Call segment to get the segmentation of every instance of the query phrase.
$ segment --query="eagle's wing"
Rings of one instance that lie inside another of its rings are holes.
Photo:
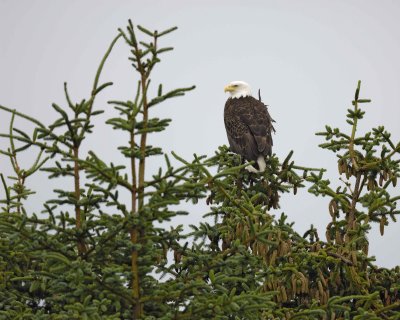
[[[244,124],[248,126],[256,142],[257,146],[258,154],[265,155],[270,155],[272,150],[273,141],[272,140],[272,132],[273,128],[272,123],[272,119],[269,114],[266,106],[261,102],[251,97],[250,98],[245,110],[241,111],[240,117]]]
[[[266,106],[261,102],[251,97],[245,97],[247,98],[233,99],[228,100],[225,110],[225,124],[229,141],[232,151],[241,154],[248,160],[257,160],[259,155],[270,155],[272,151],[272,136],[271,134],[274,129],[272,125],[272,119],[269,114]]]

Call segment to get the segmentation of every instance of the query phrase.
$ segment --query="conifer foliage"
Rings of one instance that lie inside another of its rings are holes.
[[[165,92],[161,84],[152,91],[151,77],[161,55],[173,49],[159,45],[174,28],[160,32],[133,25],[130,21],[126,29],[120,29],[100,62],[91,91],[86,99],[76,102],[72,101],[65,83],[65,103],[51,105],[59,119],[49,125],[1,104],[0,111],[11,115],[10,124],[1,123],[1,156],[8,158],[13,168],[11,176],[0,175],[2,188],[0,218],[0,319],[400,319],[400,268],[389,269],[377,267],[368,252],[368,233],[373,223],[379,223],[382,236],[386,225],[396,222],[400,196],[396,186],[400,171],[400,146],[383,127],[376,127],[362,136],[357,136],[357,126],[364,114],[363,105],[371,101],[360,98],[360,82],[347,115],[348,133],[328,126],[318,134],[327,140],[319,146],[332,152],[338,161],[338,180],[333,183],[324,178],[325,169],[300,166],[292,161],[292,150],[283,161],[274,155],[269,158],[266,171],[261,175],[247,172],[238,157],[222,145],[211,157],[194,155],[193,159],[185,160],[175,153],[165,154],[161,147],[148,145],[148,136],[166,130],[171,120],[156,118],[156,107],[166,100],[183,95],[195,87],[179,88]],[[136,90],[129,101],[112,100],[108,103],[115,109],[115,116],[105,121],[107,125],[120,132],[127,142],[116,150],[91,150],[85,145],[88,135],[95,135],[93,119],[103,112],[95,104],[97,96],[113,83],[100,83],[102,70],[114,46],[123,42],[128,47],[132,66],[137,79]],[[275,216],[282,193],[295,193],[306,185],[313,195],[328,197],[330,206],[324,211],[314,213],[331,215],[323,237],[313,226],[303,235],[298,234],[285,215]],[[43,212],[29,212],[27,204],[35,191],[28,188],[30,177],[41,170],[58,183],[55,196],[42,204]],[[207,219],[185,232],[178,215],[191,213],[177,210],[179,204],[189,202],[195,205],[200,201],[208,204]],[[165,164],[156,172],[146,172],[146,162],[153,156],[163,157]],[[34,160],[29,168],[20,167],[21,153],[29,153]],[[35,130],[27,132],[18,124],[29,121]],[[115,152],[115,162],[107,163],[104,159],[106,153]]]

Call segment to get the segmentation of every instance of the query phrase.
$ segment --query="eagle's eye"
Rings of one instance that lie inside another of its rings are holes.
[[[238,85],[236,84],[234,84],[233,87],[238,87]]]

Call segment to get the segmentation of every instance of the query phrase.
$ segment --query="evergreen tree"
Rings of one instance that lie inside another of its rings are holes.
[[[78,102],[72,102],[65,83],[66,106],[51,105],[60,118],[49,125],[0,104],[0,110],[11,114],[10,125],[0,135],[10,145],[0,151],[12,164],[13,176],[0,175],[3,187],[0,215],[0,319],[284,319],[400,319],[400,269],[379,268],[368,254],[368,232],[374,222],[379,223],[382,235],[388,222],[396,220],[398,195],[392,196],[400,173],[400,143],[395,143],[383,126],[373,129],[362,136],[357,136],[357,125],[365,113],[360,107],[369,100],[359,98],[360,82],[356,90],[352,108],[348,110],[349,134],[328,126],[319,134],[327,139],[321,146],[337,156],[340,187],[335,188],[324,176],[325,169],[299,166],[292,161],[292,150],[283,161],[274,155],[268,158],[266,171],[260,175],[247,172],[238,157],[222,145],[212,157],[195,155],[189,162],[176,154],[166,155],[161,148],[148,145],[148,135],[166,130],[171,120],[153,117],[154,108],[168,99],[184,95],[195,87],[180,88],[164,92],[161,83],[154,98],[149,92],[153,70],[160,61],[160,56],[173,48],[160,46],[163,37],[177,28],[173,28],[160,32],[133,25],[129,20],[128,28],[119,30],[101,61],[89,97]],[[104,154],[82,148],[93,129],[93,118],[103,112],[95,107],[96,96],[113,83],[100,84],[101,72],[114,45],[123,40],[131,52],[130,59],[138,81],[132,101],[110,101],[117,114],[105,122],[126,137],[126,143],[118,148],[120,163],[105,163]],[[331,217],[323,239],[313,226],[303,235],[298,234],[285,215],[276,218],[272,212],[279,207],[280,195],[307,186],[313,195],[329,197],[330,201],[326,211]],[[34,190],[28,189],[27,182],[39,169],[59,183],[55,198],[43,203],[43,213],[29,212],[26,207]],[[189,212],[175,210],[177,204],[190,201],[195,205],[199,200],[208,202],[209,210],[204,216],[214,218],[190,227],[191,231],[185,233],[182,225],[167,227],[167,222]],[[153,156],[165,157],[165,165],[147,179],[146,162]],[[22,151],[37,155],[30,168],[21,168],[18,158]],[[35,125],[32,133],[17,127],[20,119]],[[128,201],[119,195],[129,193]]]

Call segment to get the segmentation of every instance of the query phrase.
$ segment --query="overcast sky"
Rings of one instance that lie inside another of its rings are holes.
[[[129,19],[148,28],[161,30],[176,25],[180,29],[163,40],[162,44],[175,47],[175,51],[165,55],[153,78],[153,83],[163,82],[166,90],[195,84],[198,88],[184,97],[169,101],[157,110],[157,116],[173,118],[171,128],[150,142],[163,146],[166,151],[174,150],[189,160],[193,153],[212,155],[218,146],[227,143],[223,120],[223,109],[226,98],[222,87],[233,80],[244,80],[252,86],[254,94],[260,87],[264,102],[270,105],[269,110],[276,123],[277,132],[274,138],[274,153],[283,158],[293,148],[295,161],[300,165],[323,166],[329,169],[328,177],[337,185],[336,160],[328,151],[317,148],[322,139],[313,135],[327,124],[350,130],[345,121],[346,109],[350,107],[357,81],[362,80],[361,96],[372,99],[373,103],[365,106],[367,113],[360,126],[360,132],[383,124],[393,135],[395,141],[400,141],[400,24],[400,1],[234,1],[100,1],[32,1],[0,0],[0,104],[22,111],[48,123],[56,117],[50,106],[53,101],[64,105],[63,82],[69,82],[71,96],[77,101],[88,97],[99,61],[120,27],[124,27]],[[121,41],[108,60],[101,80],[114,82],[114,86],[106,91],[97,102],[97,108],[110,110],[105,101],[116,99],[124,100],[133,98],[137,79],[127,59],[130,51]],[[295,197],[282,197],[281,208],[274,213],[285,212],[295,224],[295,229],[303,233],[312,223],[318,227],[324,239],[325,227],[330,218],[327,208],[328,199],[316,199],[304,190]],[[397,245],[400,240],[400,222],[387,227],[383,238],[375,226],[370,234],[370,253],[376,256],[378,264],[389,267],[400,264]],[[115,147],[125,143],[126,139],[104,125],[96,128],[96,138],[88,141],[87,148],[101,152],[106,160],[120,162]],[[48,198],[52,184],[39,175],[28,182],[29,186],[40,191],[31,209],[40,211],[40,202]],[[201,203],[183,223],[198,221],[207,208]],[[0,132],[7,131],[9,116],[0,112]],[[3,156],[0,160],[0,171],[9,175],[11,169]],[[148,170],[154,170],[161,163],[153,162]],[[0,140],[0,148],[5,148],[8,141]],[[27,166],[31,160],[30,156],[23,159]],[[104,121],[111,112],[98,119]]]

